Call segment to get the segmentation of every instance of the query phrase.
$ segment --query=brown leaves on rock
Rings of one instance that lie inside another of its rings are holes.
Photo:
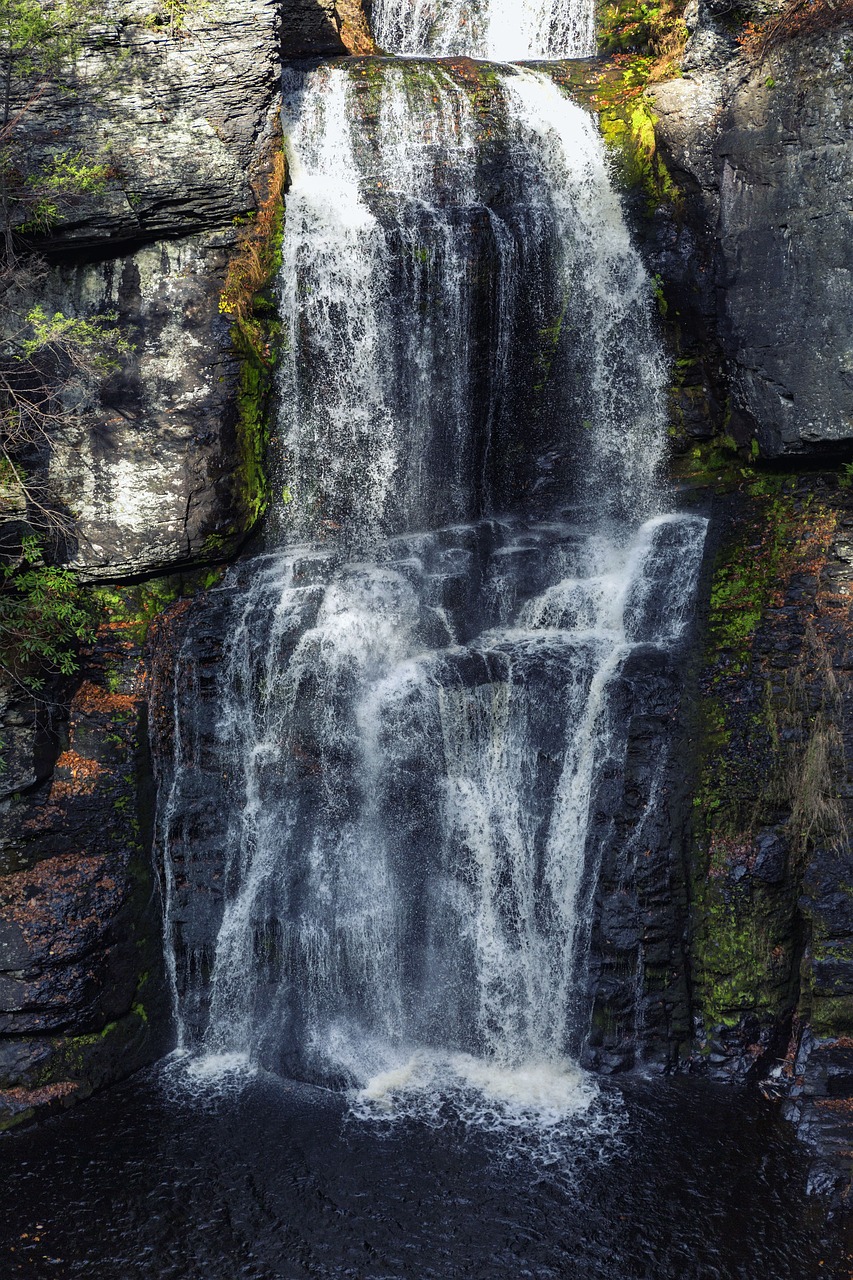
[[[748,23],[738,41],[745,55],[760,64],[773,49],[796,37],[821,34],[853,21],[853,0],[788,0],[779,13],[763,24]]]
[[[0,914],[19,925],[30,951],[33,966],[51,966],[87,952],[94,946],[125,900],[128,888],[116,878],[116,868],[107,857],[70,854],[38,862],[31,870],[17,872],[0,878]]]

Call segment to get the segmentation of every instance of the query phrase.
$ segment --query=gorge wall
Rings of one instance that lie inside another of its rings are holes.
[[[849,304],[853,263],[853,25],[795,34],[758,57],[744,58],[724,17],[691,4],[683,75],[647,87],[631,81],[631,48],[614,70],[588,62],[568,75],[580,99],[600,110],[644,255],[658,282],[661,319],[673,357],[673,469],[686,503],[712,516],[712,536],[683,697],[665,670],[646,682],[643,713],[629,725],[628,774],[601,814],[603,853],[592,948],[593,1028],[587,1057],[599,1069],[622,1069],[640,1059],[735,1078],[766,1076],[776,1058],[784,1060],[765,1087],[795,1109],[829,1152],[853,1077],[846,1037],[853,1033],[853,867],[847,846],[853,778],[848,589],[853,577],[853,500],[846,463],[853,455],[853,326]],[[67,562],[101,590],[103,624],[77,675],[56,682],[44,704],[10,686],[1,717],[5,749],[0,866],[0,1127],[84,1095],[163,1053],[171,1041],[161,957],[159,889],[151,858],[154,773],[149,745],[149,706],[157,742],[170,734],[163,695],[197,600],[252,533],[266,498],[262,471],[268,369],[233,333],[233,314],[219,306],[244,231],[238,223],[273,199],[281,59],[370,53],[369,27],[358,3],[243,1],[190,14],[180,32],[134,3],[118,8],[79,61],[77,98],[47,93],[26,117],[27,145],[49,152],[59,134],[84,147],[96,135],[114,160],[106,192],[79,201],[37,245],[49,266],[32,299],[76,315],[114,310],[136,346],[121,371],[77,398],[47,461],[52,484],[76,520]],[[629,868],[608,857],[607,824],[626,824],[647,795],[662,743],[671,753],[659,805]],[[209,627],[198,640],[201,670],[216,661],[222,640]],[[831,1160],[819,1177],[831,1185],[838,1173]]]

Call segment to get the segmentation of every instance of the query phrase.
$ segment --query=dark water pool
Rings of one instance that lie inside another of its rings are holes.
[[[602,1159],[600,1137],[586,1135],[561,1171],[506,1152],[502,1139],[449,1122],[440,1128],[409,1122],[385,1129],[351,1118],[336,1096],[263,1076],[238,1091],[200,1098],[177,1092],[162,1070],[148,1073],[39,1128],[0,1140],[0,1277],[91,1277],[98,1280],[263,1280],[345,1276],[360,1280],[551,1280],[808,1280],[849,1275],[841,1240],[827,1238],[820,1207],[804,1197],[807,1157],[769,1103],[690,1080],[621,1083],[608,1104],[623,1116],[618,1140]]]

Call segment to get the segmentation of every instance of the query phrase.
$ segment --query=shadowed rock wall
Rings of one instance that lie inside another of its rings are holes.
[[[267,192],[267,178],[276,150],[282,57],[367,51],[370,38],[358,0],[336,6],[323,0],[236,0],[175,16],[141,3],[118,3],[88,38],[65,88],[48,87],[21,119],[22,140],[36,160],[76,151],[110,167],[105,193],[79,197],[35,247],[47,258],[47,274],[15,302],[20,314],[35,303],[77,318],[113,312],[135,349],[119,371],[97,385],[80,378],[68,390],[65,416],[43,463],[52,488],[73,522],[66,560],[101,586],[103,624],[77,678],[54,681],[39,699],[10,684],[0,691],[3,771],[0,775],[0,1129],[84,1096],[166,1051],[170,1033],[162,963],[161,910],[151,857],[154,785],[147,730],[150,654],[169,647],[163,607],[200,585],[199,567],[234,553],[257,517],[246,440],[237,428],[239,400],[257,392],[244,375],[220,296],[238,233],[233,221],[252,214]],[[105,585],[139,577],[152,580],[141,586]]]
[[[771,50],[761,62],[737,59],[720,66],[687,58],[688,74],[650,89],[658,118],[658,140],[685,195],[685,210],[699,258],[713,264],[717,339],[727,375],[727,426],[740,444],[754,440],[763,458],[841,451],[847,457],[853,442],[853,117],[853,28],[839,27],[822,35],[798,36]]]

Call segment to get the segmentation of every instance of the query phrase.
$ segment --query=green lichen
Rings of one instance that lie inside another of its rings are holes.
[[[853,965],[853,941],[829,937],[828,925],[817,910],[808,912],[811,935],[808,956],[802,968],[802,989],[799,1012],[802,1019],[810,1023],[813,1033],[820,1037],[827,1036],[853,1035],[853,997],[843,989],[846,984],[844,975]],[[842,892],[850,892],[850,886],[841,885]],[[821,968],[821,962],[828,962],[826,970]]]
[[[812,994],[805,1005],[803,1012],[809,1023],[814,1034],[819,1038],[853,1035],[853,997],[825,996]]]

